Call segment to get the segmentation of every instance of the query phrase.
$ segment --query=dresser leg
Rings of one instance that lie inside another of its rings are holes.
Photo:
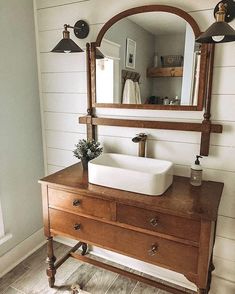
[[[197,293],[200,294],[207,294],[208,293],[207,289],[203,289],[199,288],[198,289]]]
[[[81,253],[83,256],[87,253],[87,249],[88,247],[86,243],[82,243],[82,253]]]
[[[49,283],[49,287],[53,288],[54,287],[55,279],[56,270],[54,264],[56,260],[56,257],[54,256],[53,243],[53,239],[52,237],[48,237],[47,240],[47,257],[46,262],[48,263],[47,274]]]
[[[215,269],[215,267],[212,261],[213,260],[211,260],[209,268],[208,276],[207,287],[207,291],[209,292],[211,284],[212,277],[212,273]]]

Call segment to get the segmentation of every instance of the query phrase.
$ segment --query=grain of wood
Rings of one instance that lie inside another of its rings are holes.
[[[97,273],[101,271],[103,271],[102,270],[93,266],[84,263],[71,274],[71,271],[70,274],[64,283],[63,286],[59,287],[55,293],[63,294],[67,294],[70,290],[72,285],[76,284],[80,285],[81,289],[87,290],[85,288],[86,285],[97,271]],[[74,259],[69,259],[67,262]],[[77,260],[74,260],[74,262],[77,262]],[[57,274],[56,276],[56,281],[57,279]],[[62,264],[61,268],[63,266]]]
[[[133,289],[134,289],[137,282],[128,278],[119,275],[112,285],[111,286],[107,291],[106,294],[114,294],[112,293],[119,294],[128,294],[132,293]]]
[[[88,292],[98,294],[102,294],[106,292],[110,287],[111,285],[118,276],[119,275],[114,273],[104,270],[100,271],[96,271],[92,278],[90,280],[85,286],[83,289]]]
[[[9,294],[64,294],[71,293],[71,286],[74,284],[79,284],[84,290],[94,294],[114,294],[130,294],[168,294],[168,292],[160,291],[160,290],[124,277],[112,272],[95,267],[88,264],[83,263],[71,258],[69,259],[57,270],[55,288],[49,288],[45,270],[46,268],[45,260],[46,254],[46,246],[44,245],[15,268],[0,280],[0,293]],[[64,245],[54,241],[55,254],[59,259],[70,247]],[[135,272],[136,274],[143,275],[142,273],[116,263],[107,260],[106,263],[129,271]],[[93,259],[105,262],[102,258],[89,254],[87,255],[93,258]],[[151,277],[152,279],[160,281],[157,278]]]
[[[8,273],[1,278],[0,281],[0,293],[3,293],[10,285],[16,281],[26,273],[26,272],[30,269],[21,263]]]
[[[46,255],[47,257],[47,249],[46,245],[44,245],[35,252],[25,259],[22,263],[24,266],[29,268],[32,269],[39,266],[39,264],[41,264],[45,265]],[[56,242],[53,243],[55,254],[56,256],[60,255],[64,252],[69,249],[69,247],[65,245]]]
[[[21,292],[11,287],[7,288],[7,290],[3,293],[6,294],[23,294],[23,292]]]
[[[159,294],[159,289],[150,286],[146,287],[146,285],[142,283],[138,282],[136,286],[131,293],[132,294]],[[168,294],[168,292],[164,292],[167,294]]]
[[[65,284],[65,282],[71,275],[82,263],[75,261],[77,260],[70,259],[59,268],[57,272],[56,279],[56,284],[55,282],[56,287],[54,289],[50,289],[48,285],[48,281],[46,273],[46,268],[47,266],[45,262],[41,263],[41,254],[35,253],[35,257],[31,256],[31,266],[30,270],[25,273],[21,278],[11,285],[14,287],[14,288],[27,294],[37,294],[41,293],[45,294],[49,293],[51,294],[56,292],[61,286]],[[55,254],[58,259],[63,256],[69,247],[64,245],[59,245],[55,250]],[[36,264],[38,259],[38,265]],[[44,256],[45,261],[46,256]],[[42,251],[46,249],[42,249]]]

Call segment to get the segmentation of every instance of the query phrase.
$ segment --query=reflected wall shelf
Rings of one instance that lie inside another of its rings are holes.
[[[152,67],[147,69],[147,77],[151,78],[168,77],[182,77],[183,75],[183,67]]]

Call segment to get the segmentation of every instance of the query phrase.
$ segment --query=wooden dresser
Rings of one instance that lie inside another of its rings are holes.
[[[82,170],[81,164],[76,164],[40,180],[42,187],[44,223],[44,229],[48,242],[48,255],[47,259],[48,265],[47,273],[50,287],[54,286],[56,270],[64,261],[71,256],[83,261],[117,272],[173,293],[185,293],[182,291],[159,283],[143,277],[97,261],[85,256],[88,244],[94,245],[181,273],[198,286],[198,293],[208,293],[211,279],[211,273],[213,269],[212,256],[218,208],[223,188],[222,183],[208,181],[203,183],[201,187],[194,187],[189,184],[189,179],[182,177],[174,177],[173,185],[160,197],[154,197],[88,184],[87,179],[87,173]],[[78,244],[73,248],[61,259],[56,262],[53,250],[53,238],[56,234],[79,240]],[[82,255],[74,252],[82,246]]]

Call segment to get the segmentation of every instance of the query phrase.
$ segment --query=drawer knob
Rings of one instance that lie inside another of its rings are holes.
[[[75,224],[74,226],[74,230],[76,230],[76,231],[81,229],[81,224]]]
[[[150,220],[150,224],[154,227],[157,227],[158,225],[158,219],[157,218],[153,218]]]
[[[79,206],[81,204],[80,200],[76,199],[74,200],[73,201],[73,206]]]
[[[159,247],[155,244],[154,243],[148,251],[149,256],[154,256],[157,252],[158,248]]]

